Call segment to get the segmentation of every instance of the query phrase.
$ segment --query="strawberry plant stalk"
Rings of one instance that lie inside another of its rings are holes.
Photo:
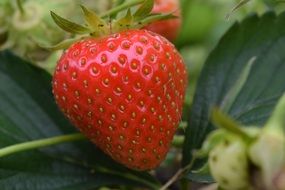
[[[26,15],[25,14],[25,11],[22,5],[22,4],[21,0],[17,0],[17,5],[22,16]]]
[[[118,6],[114,7],[114,8],[109,10],[109,11],[104,12],[101,16],[101,18],[105,18],[111,16],[112,16],[123,10],[128,9],[133,6],[140,4],[144,2],[144,0],[134,0],[132,1],[128,1]]]
[[[173,184],[177,181],[181,179],[185,174],[187,172],[193,167],[193,165],[198,157],[199,156],[194,154],[192,159],[190,163],[184,167],[180,169],[165,183],[159,190],[166,190]]]
[[[86,139],[82,134],[78,133],[74,134],[66,135],[61,136],[43,139],[26,142],[13,145],[0,149],[0,158],[6,156],[16,153],[34,149],[41,148],[45,147],[62,143],[69,142],[77,141]]]
[[[16,144],[2,148],[0,150],[0,158],[3,157],[11,155],[17,153],[25,151],[37,149],[46,147],[60,144],[65,143],[83,140],[88,140],[85,136],[80,133],[75,133],[73,134],[65,135],[48,138],[30,141],[25,142]],[[177,135],[179,136],[174,136],[172,143],[173,146],[180,148],[184,142],[184,137]]]

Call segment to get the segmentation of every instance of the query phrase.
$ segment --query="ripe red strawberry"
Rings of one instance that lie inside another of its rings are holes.
[[[152,31],[161,35],[165,37],[170,41],[174,41],[178,34],[181,26],[181,18],[176,18],[174,19],[159,21],[155,22],[145,27],[145,29]],[[179,0],[155,0],[154,6],[152,12],[155,13],[168,13],[173,12],[175,11],[174,15],[180,17],[181,17],[180,7]]]
[[[65,51],[58,63],[53,80],[53,91],[57,104],[76,127],[101,149],[115,160],[130,168],[141,170],[146,170],[154,168],[163,160],[167,153],[174,134],[180,120],[187,78],[184,64],[180,55],[172,44],[164,38],[146,30],[130,30],[98,39],[88,38],[74,44]]]

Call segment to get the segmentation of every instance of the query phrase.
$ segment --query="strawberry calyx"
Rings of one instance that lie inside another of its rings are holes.
[[[168,13],[164,14],[156,13],[155,14],[151,13],[154,5],[154,0],[132,0],[134,1],[126,2],[121,5],[110,10],[106,13],[99,17],[97,13],[82,5],[81,6],[82,11],[84,16],[85,25],[78,24],[62,17],[51,11],[51,15],[55,23],[62,29],[72,34],[79,35],[79,37],[73,39],[69,39],[49,48],[49,49],[54,50],[65,49],[71,44],[83,38],[92,37],[99,38],[127,30],[134,29],[138,29],[143,27],[151,23],[156,21],[177,18],[172,13]],[[121,14],[116,14],[122,11],[126,12],[123,16],[119,16],[114,18],[114,15],[123,15]],[[134,12],[131,7],[140,5]]]

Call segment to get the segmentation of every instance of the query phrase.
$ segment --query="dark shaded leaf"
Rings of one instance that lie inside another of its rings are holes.
[[[247,18],[240,23],[234,24],[221,40],[218,45],[213,51],[206,62],[200,77],[197,88],[190,117],[189,126],[186,131],[186,140],[184,145],[183,160],[183,164],[187,165],[192,158],[192,151],[200,148],[207,135],[215,128],[210,121],[210,111],[213,106],[221,107],[228,97],[227,96],[235,84],[249,61],[254,57],[257,57],[246,80],[239,90],[229,106],[227,106],[227,111],[229,115],[244,125],[255,125],[262,126],[270,115],[277,101],[285,90],[285,79],[284,75],[285,71],[285,13],[277,16],[273,13],[269,12],[260,17],[253,15]],[[188,178],[197,181],[202,181],[211,176],[196,176],[190,173]],[[202,166],[204,162],[199,162],[196,166]]]

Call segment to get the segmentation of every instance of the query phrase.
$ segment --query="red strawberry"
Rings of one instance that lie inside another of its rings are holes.
[[[181,18],[174,18],[176,19],[172,19],[163,21],[158,21],[151,24],[145,27],[145,29],[152,31],[161,35],[165,37],[170,41],[174,41],[178,34],[181,26]],[[175,11],[175,16],[181,17],[179,0],[155,0],[154,8],[153,8],[152,12],[155,13],[170,13]]]
[[[141,170],[147,170],[158,166],[167,154],[170,144],[180,119],[187,79],[185,67],[182,58],[173,45],[162,37],[146,30],[130,30],[99,39],[91,38],[85,39],[72,45],[62,56],[58,63],[53,80],[53,92],[58,105],[75,126],[101,149],[115,160],[130,168]]]

